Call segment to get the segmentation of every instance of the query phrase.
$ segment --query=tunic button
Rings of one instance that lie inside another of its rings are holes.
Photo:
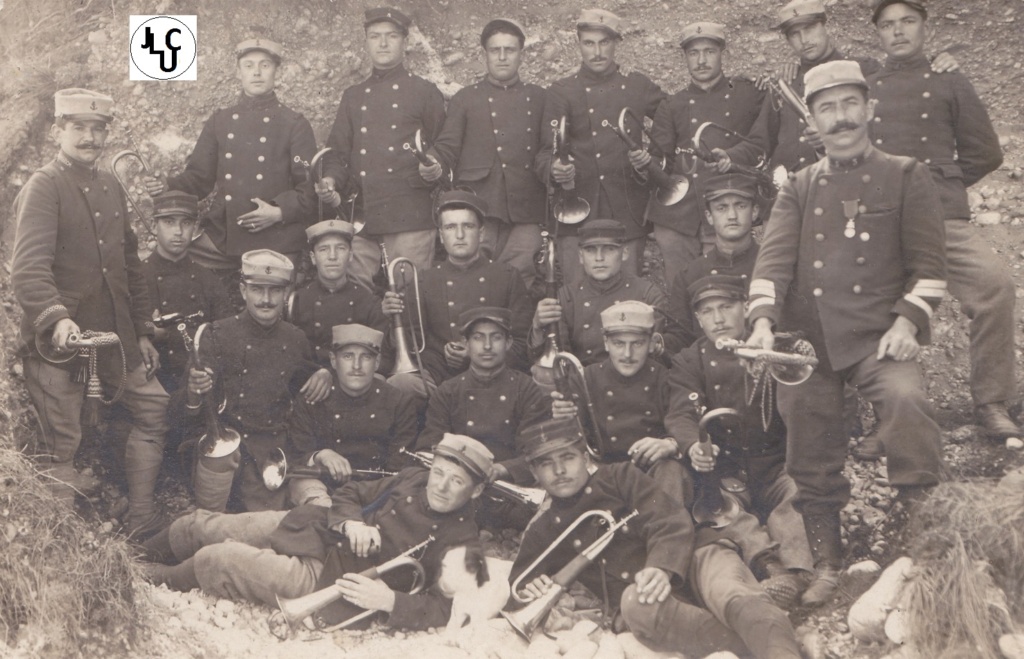
[[[823,268],[824,264],[821,260],[816,260],[813,265],[815,269],[819,269]]]
[[[360,171],[360,175],[361,177],[365,177],[366,176],[366,172],[364,171]]]
[[[265,143],[267,140],[268,139],[264,136],[262,136],[258,139],[261,143]]]
[[[399,104],[395,103],[393,104],[392,105],[393,109],[397,109]]]
[[[921,118],[924,119],[928,119],[929,116],[928,113],[922,113]]]
[[[617,436],[612,436],[611,438],[610,436],[610,441],[614,443],[615,441],[616,443],[618,439]]]
[[[450,307],[454,306],[454,301],[448,301],[448,306]]]
[[[621,575],[622,580],[626,581],[629,580],[630,575],[629,572],[624,571]]]
[[[237,120],[239,117],[240,116],[236,113],[235,112],[232,116],[233,121],[234,120]]]
[[[586,488],[585,486],[584,492],[587,494],[591,494],[593,491],[591,486],[587,486]]]
[[[614,419],[614,415],[609,415],[606,417],[608,421],[613,421]]]
[[[815,216],[819,216],[819,217],[823,215],[823,209],[824,208],[818,207],[813,210]]]
[[[815,288],[813,291],[813,295],[816,297],[821,297],[823,294],[823,290],[820,288]]]
[[[433,524],[431,528],[435,531],[438,529],[438,525],[437,524]]]
[[[862,177],[862,181],[865,183],[869,183],[871,180],[871,176],[868,174],[864,174]]]
[[[614,392],[610,390],[606,392],[606,394],[608,397],[612,397],[614,396]]]
[[[230,159],[233,157],[232,154],[233,153],[228,152],[224,154],[226,159]]]
[[[557,515],[554,519],[554,520],[556,524],[560,524],[561,522],[561,518],[558,516]]]
[[[710,366],[715,367],[717,366],[717,362],[715,360],[711,360],[710,362]]]
[[[714,390],[716,390],[716,391],[721,389],[721,385],[720,384],[716,384],[715,386],[714,384]]]
[[[365,134],[367,132],[367,128],[364,126],[360,128],[360,132]]]
[[[397,90],[399,89],[399,85],[396,83],[391,87],[395,90]]]
[[[588,329],[590,328],[590,324],[588,323],[582,325],[583,329]]]
[[[925,98],[930,98],[931,95],[930,92],[925,91],[922,95]]]
[[[883,142],[884,141],[880,138],[879,138],[875,140],[876,144],[882,144]]]
[[[859,294],[862,292],[862,288],[859,284],[853,286],[853,291],[855,294]]]
[[[230,201],[232,200],[232,196],[230,194],[226,194],[225,197],[225,201]]]
[[[873,121],[877,123],[880,123],[881,121],[881,117],[876,116]]]
[[[234,134],[232,133],[228,133],[227,138],[230,139],[234,139]]]
[[[263,120],[265,123],[269,123],[270,119],[270,117],[266,117],[266,115],[263,119]]]
[[[364,148],[365,149],[361,149],[360,152],[361,155],[365,155],[366,153],[366,149]]]
[[[104,245],[104,241],[103,239],[99,239],[98,242],[99,245]]]
[[[865,257],[861,256],[856,259],[856,263],[859,265],[863,265],[867,262],[866,261]]]
[[[589,302],[584,302],[583,306],[586,307],[590,307],[591,305],[592,304],[588,301]]]
[[[413,497],[411,496],[407,496],[406,499],[406,503],[412,503],[413,499]]]
[[[927,136],[922,136],[921,139],[922,142],[927,142],[928,139]]]
[[[818,181],[819,186],[826,186],[828,185],[828,181],[824,178],[820,178]]]
[[[468,420],[470,421],[467,421],[467,426],[471,427],[475,425],[473,421],[472,420]]]
[[[319,328],[321,327],[321,323],[319,322],[315,322],[314,325],[314,327]]]

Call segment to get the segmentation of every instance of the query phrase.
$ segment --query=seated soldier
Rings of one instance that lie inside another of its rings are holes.
[[[458,320],[463,311],[481,306],[495,306],[510,309],[512,342],[508,362],[512,368],[523,369],[526,365],[525,337],[530,321],[530,302],[521,276],[511,265],[495,263],[483,256],[480,249],[480,238],[483,219],[488,217],[488,208],[484,201],[471,192],[452,190],[438,196],[436,218],[441,240],[447,254],[446,260],[419,274],[421,286],[420,297],[426,341],[422,357],[425,374],[431,388],[464,371],[468,365],[468,356]],[[407,287],[397,293],[389,291],[383,296],[382,311],[389,316],[402,313],[411,293]],[[395,384],[404,388],[409,379]]]
[[[381,312],[379,298],[347,276],[354,230],[351,223],[335,219],[318,222],[305,230],[312,262],[316,269],[316,277],[294,291],[288,302],[286,319],[303,330],[313,347],[317,363],[326,368],[330,364],[332,356],[332,327],[345,324],[362,324],[387,334],[390,329],[389,319]],[[381,371],[386,372],[390,367],[390,360],[386,352],[381,355]]]
[[[679,445],[666,429],[663,422],[669,403],[668,370],[661,364],[648,358],[662,338],[655,331],[655,312],[651,306],[637,301],[627,301],[611,305],[600,314],[607,357],[601,362],[585,367],[584,375],[587,389],[599,407],[599,413],[595,415],[598,436],[593,438],[602,461],[607,463],[631,461],[651,476],[660,488],[682,503],[692,503],[693,488],[691,479],[680,461],[682,455]],[[566,399],[562,392],[554,391],[552,409],[554,418],[575,417],[578,413],[576,405]]]
[[[809,581],[813,565],[802,516],[792,507],[797,486],[785,472],[786,450],[786,429],[772,400],[770,410],[763,410],[760,396],[751,404],[745,366],[734,352],[716,348],[717,339],[745,339],[744,304],[747,281],[739,277],[724,275],[710,275],[691,284],[689,294],[695,314],[705,334],[695,344],[675,356],[668,377],[671,402],[665,422],[696,471],[726,479],[726,489],[734,493],[767,529],[768,535],[779,547],[777,554],[751,549],[747,541],[756,536],[752,532],[736,540],[752,558],[751,567],[755,574],[776,577],[763,585],[781,605],[791,606]],[[700,404],[708,409],[731,408],[740,412],[738,425],[729,424],[729,431],[712,437],[715,442],[712,456],[701,453],[698,423],[702,414],[692,398],[695,393]],[[784,579],[786,570],[797,573],[798,579]],[[770,378],[763,386],[775,386]]]
[[[570,524],[586,511],[605,510],[618,520],[637,510],[637,518],[618,530],[600,556],[579,574],[578,580],[595,594],[606,594],[606,608],[615,612],[614,630],[632,632],[646,647],[701,657],[719,650],[775,659],[801,657],[792,627],[785,613],[774,605],[734,551],[716,542],[705,543],[695,536],[691,515],[632,463],[592,464],[585,448],[582,430],[575,419],[553,419],[525,429],[521,440],[533,475],[550,496],[550,505],[540,511],[524,532],[511,575],[513,581],[524,575],[526,597],[539,598],[553,585],[551,578],[604,531],[604,526],[583,523],[573,540],[560,543],[526,576],[524,572]]]
[[[417,425],[416,404],[413,397],[374,377],[379,362],[383,335],[380,331],[358,324],[334,326],[330,361],[336,380],[325,400],[311,404],[300,396],[296,400],[289,428],[290,464],[320,467],[326,479],[339,484],[348,480],[356,470],[397,470],[406,463],[398,450],[411,448],[416,440]],[[292,478],[289,483],[289,495],[292,503],[298,505],[309,503],[330,507],[331,498],[324,480],[313,478]]]
[[[153,225],[156,242],[156,249],[143,263],[143,272],[146,278],[156,326],[153,342],[160,355],[160,366],[155,375],[168,394],[176,391],[184,375],[189,358],[189,351],[176,327],[184,319],[191,334],[201,322],[210,322],[232,315],[235,311],[231,306],[222,282],[210,271],[194,263],[188,253],[198,222],[198,202],[195,196],[184,192],[170,191],[154,197]]]
[[[685,264],[670,286],[666,312],[672,319],[665,338],[667,354],[672,355],[689,346],[703,334],[694,315],[688,291],[689,286],[704,276],[718,274],[741,276],[748,285],[759,248],[753,237],[752,227],[760,223],[757,188],[756,182],[749,177],[734,172],[710,177],[703,182],[705,209],[705,215],[714,232],[714,245],[703,256]]]
[[[317,615],[328,623],[346,619],[363,609],[380,611],[382,622],[392,629],[419,629],[442,626],[447,622],[451,604],[435,584],[444,548],[478,540],[472,501],[481,495],[493,459],[485,447],[471,438],[451,435],[434,448],[435,460],[431,468],[409,467],[390,478],[366,482],[350,481],[334,492],[332,508],[306,504],[288,512],[272,511],[231,515],[199,510],[177,519],[169,528],[144,543],[147,559],[175,565],[148,564],[145,569],[151,581],[182,592],[197,588],[217,597],[258,602],[276,607],[278,598],[301,597],[337,581],[346,595],[330,612],[322,610]],[[377,581],[359,573],[389,560],[430,538],[434,538],[416,558],[424,565],[427,588],[417,596],[403,592],[409,577],[407,570],[388,572]]]
[[[328,395],[332,381],[331,372],[314,364],[309,342],[299,329],[281,319],[293,271],[292,262],[279,253],[268,250],[254,250],[242,255],[240,291],[247,308],[239,314],[202,326],[196,335],[199,364],[190,366],[185,396],[179,394],[174,412],[198,416],[204,405],[224,403],[221,415],[224,422],[242,435],[242,442],[238,449],[225,456],[200,455],[195,465],[194,490],[197,507],[216,512],[225,511],[237,475],[237,492],[243,510],[280,510],[285,504],[285,491],[270,492],[262,481],[262,469],[277,450],[286,448],[286,434],[294,396],[301,395],[310,403],[321,401]]]
[[[579,257],[584,275],[581,282],[570,286],[564,285],[559,289],[557,299],[545,298],[538,303],[528,341],[531,360],[535,361],[545,352],[547,327],[558,323],[558,340],[560,348],[576,355],[584,366],[599,362],[608,356],[600,329],[599,314],[610,305],[627,300],[638,300],[655,307],[663,306],[664,294],[657,285],[623,271],[623,263],[632,258],[643,258],[642,254],[632,255],[626,247],[626,228],[616,220],[596,219],[585,222],[578,231]],[[659,344],[654,354],[660,355],[664,347]]]

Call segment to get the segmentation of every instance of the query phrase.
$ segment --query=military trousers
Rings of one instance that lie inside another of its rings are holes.
[[[894,486],[927,486],[937,484],[941,467],[941,435],[926,397],[919,365],[915,362],[899,362],[888,359],[879,361],[873,353],[854,365],[838,372],[819,366],[807,381],[799,385],[777,387],[778,407],[788,429],[786,470],[796,483],[798,491],[794,501],[795,508],[804,515],[831,514],[840,511],[850,499],[850,483],[842,474],[848,447],[848,440],[843,425],[843,389],[848,382],[874,407],[878,422],[878,433],[886,439],[889,481]]]
[[[370,290],[374,289],[373,279],[381,268],[381,243],[386,250],[390,261],[398,257],[409,258],[421,276],[424,271],[431,267],[434,253],[436,229],[429,229],[368,236],[358,235],[352,239],[352,255],[348,272],[350,278]]]

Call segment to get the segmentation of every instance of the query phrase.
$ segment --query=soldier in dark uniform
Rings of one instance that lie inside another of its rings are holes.
[[[129,493],[128,529],[137,535],[154,530],[160,521],[152,494],[161,463],[166,421],[167,394],[154,377],[159,365],[159,354],[150,341],[154,330],[151,318],[152,308],[137,251],[138,245],[117,180],[96,168],[113,117],[111,97],[83,89],[65,89],[55,93],[55,121],[50,134],[60,149],[54,160],[32,175],[14,201],[17,226],[10,278],[16,299],[24,312],[19,352],[24,357],[26,386],[38,414],[41,430],[37,452],[40,465],[54,481],[56,494],[70,500],[76,490],[86,492],[98,486],[98,482],[77,472],[72,464],[80,443],[85,384],[72,378],[82,364],[80,359],[56,365],[40,357],[35,340],[49,342],[56,351],[66,350],[69,338],[84,331],[115,332],[125,353],[123,366],[116,346],[98,350],[99,377],[104,384],[113,387],[126,375],[121,403],[132,413],[133,424],[126,447],[126,470]]]
[[[489,22],[482,31],[481,42],[487,74],[484,79],[457,92],[450,101],[444,127],[434,146],[438,158],[453,175],[454,184],[470,188],[487,203],[493,217],[485,222],[481,247],[496,261],[512,265],[522,274],[528,290],[535,276],[533,257],[541,244],[540,233],[545,211],[545,186],[533,175],[533,162],[548,131],[541,129],[546,91],[537,85],[521,81],[518,73],[522,60],[525,35],[521,26],[511,19],[499,18]]]
[[[465,434],[481,441],[495,455],[494,478],[521,484],[532,482],[532,477],[516,443],[516,438],[521,429],[548,418],[550,407],[547,397],[529,376],[506,366],[506,357],[512,342],[511,314],[507,308],[477,307],[463,312],[458,319],[460,329],[466,342],[469,365],[468,370],[442,383],[429,399],[425,426],[417,442],[417,449],[427,449],[437,443],[445,433]]]
[[[545,298],[538,303],[528,341],[531,359],[536,360],[545,350],[545,328],[554,322],[559,324],[559,347],[575,354],[584,365],[600,362],[607,356],[600,321],[600,313],[613,304],[628,300],[638,300],[657,308],[663,306],[665,295],[658,286],[625,271],[622,264],[632,258],[642,258],[642,254],[636,256],[627,246],[627,232],[622,224],[614,220],[598,219],[585,222],[579,230],[579,260],[584,276],[577,284],[564,284],[559,290],[557,299]],[[658,345],[655,355],[661,355],[664,345]]]
[[[949,274],[949,288],[970,320],[971,391],[978,421],[990,436],[1001,439],[1021,436],[1021,431],[1007,413],[1006,402],[1016,398],[1014,335],[1015,286],[1007,268],[997,259],[969,222],[970,212],[966,190],[999,167],[1003,160],[999,141],[986,110],[970,82],[960,73],[933,75],[924,51],[927,28],[927,13],[924,1],[894,2],[876,1],[873,16],[883,49],[888,56],[882,69],[867,78],[877,104],[871,130],[875,146],[897,155],[913,156],[926,165],[939,191],[946,232],[945,248]]]
[[[346,599],[334,604],[330,622],[346,619],[366,608],[385,612],[382,622],[393,629],[424,629],[445,625],[452,605],[434,584],[445,548],[478,540],[473,501],[482,493],[493,460],[485,447],[468,437],[448,436],[434,449],[435,461],[431,468],[411,467],[390,478],[367,482],[351,481],[335,491],[332,508],[312,505],[301,506],[287,513],[272,511],[231,515],[199,510],[176,520],[167,531],[145,543],[149,559],[178,565],[149,564],[145,567],[150,580],[184,592],[196,588],[219,597],[254,601],[277,607],[277,598],[296,598],[340,581]],[[400,570],[384,574],[379,582],[358,573],[393,558],[429,538],[435,538],[417,557],[425,569],[427,590],[419,595],[408,595],[408,572]]]
[[[411,448],[416,440],[417,427],[416,404],[411,396],[374,377],[384,335],[378,330],[357,324],[334,326],[330,358],[336,381],[326,399],[312,404],[300,396],[296,400],[289,428],[289,464],[322,467],[328,481],[339,484],[348,480],[354,470],[397,470],[405,464],[399,450]],[[330,506],[330,495],[323,479],[295,478],[289,482],[289,497],[296,506],[308,503]]]
[[[621,110],[627,106],[639,117],[652,117],[665,95],[658,85],[642,74],[634,72],[624,73],[616,62],[615,51],[622,36],[619,30],[621,19],[610,12],[600,9],[584,9],[576,23],[582,62],[578,73],[553,83],[548,91],[542,126],[547,127],[566,117],[568,147],[572,161],[564,163],[554,156],[549,138],[542,139],[542,149],[536,160],[535,171],[542,181],[551,181],[561,186],[574,186],[565,194],[579,197],[590,203],[590,218],[613,218],[625,226],[625,243],[636,262],[630,268],[638,275],[641,271],[648,228],[644,226],[643,217],[649,194],[646,176],[636,169],[644,160],[642,150],[629,153],[626,146],[614,132],[602,126],[604,119],[616,125]],[[574,227],[559,227],[558,253],[564,284],[578,284],[584,276],[575,256],[579,245]],[[628,127],[633,139],[639,143],[641,126]]]
[[[182,172],[165,180],[146,179],[146,188],[150,195],[157,195],[167,189],[185,191],[202,199],[216,190],[212,205],[205,218],[205,232],[189,249],[196,263],[217,271],[232,289],[237,277],[240,255],[252,249],[269,248],[285,254],[296,262],[305,247],[304,229],[315,215],[315,196],[301,164],[295,162],[296,157],[308,162],[316,152],[316,142],[310,123],[300,114],[281,104],[273,90],[282,57],[282,46],[268,39],[256,38],[243,41],[236,46],[237,74],[243,88],[238,103],[217,111],[208,119]]]
[[[773,402],[769,398],[770,410],[763,410],[760,397],[751,404],[746,367],[732,351],[716,348],[718,339],[742,340],[745,336],[744,307],[747,279],[721,274],[707,276],[691,284],[691,300],[703,333],[696,343],[675,356],[667,376],[671,400],[664,422],[695,471],[714,474],[732,485],[728,487],[757,518],[753,524],[765,523],[770,540],[778,544],[778,552],[766,551],[767,545],[757,546],[758,533],[747,531],[748,538],[733,536],[744,549],[744,557],[755,574],[772,577],[771,583],[763,585],[784,608],[794,605],[813,568],[803,517],[792,506],[798,487],[785,472],[786,446],[786,428]],[[738,425],[728,424],[725,434],[711,437],[716,442],[713,454],[705,455],[700,448],[699,422],[702,415],[697,404],[710,410],[732,408],[740,413]],[[789,571],[798,572],[788,580]],[[774,386],[770,380],[764,386]]]
[[[864,77],[857,62],[841,61],[818,65],[806,75],[807,100],[816,128],[825,142],[828,157],[805,169],[782,188],[769,221],[751,282],[748,318],[754,329],[747,343],[770,350],[774,343],[773,329],[804,331],[821,363],[804,384],[778,388],[778,406],[788,429],[787,470],[800,488],[794,506],[803,514],[815,562],[816,580],[803,596],[805,605],[823,604],[834,595],[842,562],[839,512],[850,498],[850,485],[842,473],[848,442],[842,427],[842,388],[849,382],[875,407],[880,433],[887,438],[888,474],[901,499],[914,499],[937,482],[941,466],[940,433],[927,401],[916,357],[929,336],[931,314],[945,293],[944,230],[939,196],[926,167],[913,159],[887,154],[872,146],[867,128],[873,114]]]
[[[355,202],[358,216],[365,222],[365,227],[353,241],[353,261],[349,277],[370,288],[373,276],[380,270],[380,245],[384,244],[390,257],[408,257],[420,271],[429,268],[433,256],[435,232],[432,214],[431,185],[423,176],[434,177],[441,171],[441,164],[423,167],[413,155],[403,149],[403,144],[411,142],[416,131],[421,129],[424,142],[433,143],[441,129],[445,115],[443,95],[434,84],[406,70],[403,62],[407,35],[412,19],[396,9],[378,8],[365,11],[366,48],[374,67],[370,77],[344,91],[327,143],[333,150],[324,156],[324,176],[316,187],[321,199],[334,206],[341,205],[341,193],[358,192]]]
[[[184,192],[170,191],[154,197],[153,221],[157,249],[142,262],[150,298],[154,307],[153,318],[176,317],[190,320],[186,324],[192,333],[199,324],[227,317],[234,312],[223,284],[211,271],[196,264],[188,254],[198,222],[198,205],[196,196]],[[172,321],[165,326],[156,328],[153,342],[160,353],[160,366],[156,376],[167,392],[173,393],[180,385],[190,357],[176,323]]]
[[[312,262],[316,270],[316,277],[294,292],[289,300],[286,319],[303,330],[314,349],[316,361],[323,367],[329,366],[332,355],[332,327],[345,324],[363,324],[385,333],[390,330],[390,322],[381,311],[379,298],[348,276],[354,227],[349,223],[339,220],[325,220],[305,229]],[[386,351],[381,357],[380,370],[387,373],[392,363]]]
[[[688,289],[695,282],[709,275],[736,275],[749,282],[759,248],[753,237],[752,227],[760,222],[756,183],[749,177],[740,174],[730,173],[709,177],[703,181],[705,215],[715,234],[715,244],[706,254],[685,264],[672,284],[668,296],[666,312],[670,318],[665,337],[667,354],[674,355],[681,349],[690,345],[703,334],[694,313]]]
[[[757,118],[764,94],[748,80],[723,74],[723,57],[726,51],[725,25],[700,21],[684,27],[680,44],[691,78],[690,84],[661,103],[655,115],[651,132],[656,148],[669,159],[671,173],[682,173],[683,158],[675,153],[677,148],[693,148],[692,138],[700,126],[709,120],[741,135],[747,135]],[[724,135],[719,131],[708,131],[704,144],[718,159],[718,163],[711,165],[698,160],[698,168],[690,177],[691,189],[682,201],[668,208],[652,198],[648,211],[648,218],[654,226],[654,236],[664,257],[665,281],[671,286],[681,270],[704,253],[703,243],[712,243],[714,238],[703,222],[702,184],[707,176],[727,171],[733,161],[753,165],[764,155],[749,143]]]
[[[696,539],[690,514],[634,465],[627,463],[592,465],[583,445],[583,434],[576,419],[554,419],[526,429],[522,439],[533,474],[550,496],[550,505],[542,509],[526,529],[509,578],[514,581],[523,575],[526,581],[525,594],[531,598],[541,597],[552,584],[550,576],[565,566],[602,533],[603,526],[584,523],[570,541],[558,544],[529,576],[522,574],[560,534],[584,512],[601,509],[620,519],[635,510],[640,514],[617,532],[595,562],[587,566],[577,579],[595,594],[607,594],[607,606],[615,613],[614,630],[629,630],[650,649],[704,656],[720,649],[757,657],[800,657],[794,631],[784,612],[772,604],[734,550],[716,542],[704,543]]]
[[[420,296],[426,340],[422,361],[433,386],[438,384],[466,370],[469,361],[459,319],[464,311],[481,306],[496,306],[510,309],[512,342],[509,350],[508,365],[523,370],[526,364],[525,338],[529,327],[531,308],[522,279],[512,266],[493,262],[480,253],[480,237],[483,220],[489,216],[488,205],[474,193],[455,190],[438,195],[437,222],[447,259],[420,273]],[[387,316],[402,313],[412,291],[406,291],[401,295],[388,291],[383,298],[382,309]]]
[[[278,448],[285,449],[293,396],[302,395],[309,402],[320,402],[328,395],[332,382],[330,371],[316,366],[309,342],[298,328],[281,319],[294,268],[286,257],[270,250],[255,250],[242,256],[241,293],[247,308],[238,314],[201,327],[196,334],[200,364],[190,366],[186,396],[178,396],[186,414],[198,416],[203,405],[223,403],[222,415],[226,423],[242,435],[242,445],[229,455],[218,457],[200,456],[195,464],[194,487],[197,507],[216,512],[224,511],[237,476],[237,494],[243,509],[251,511],[282,509],[286,491],[269,492],[262,481],[262,469]]]

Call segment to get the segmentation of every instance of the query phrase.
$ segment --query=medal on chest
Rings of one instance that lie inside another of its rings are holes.
[[[848,201],[842,201],[843,211],[844,216],[847,220],[844,231],[844,236],[849,239],[856,237],[856,226],[855,222],[859,211],[860,199]],[[862,236],[862,240],[866,240],[870,237],[866,231]]]

